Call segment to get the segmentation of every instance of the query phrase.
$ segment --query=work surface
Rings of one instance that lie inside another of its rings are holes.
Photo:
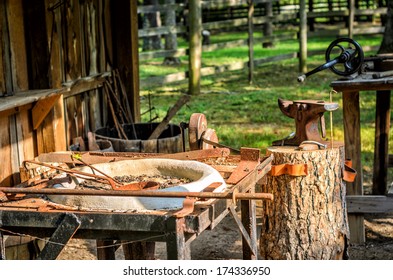
[[[212,199],[196,203],[188,214],[178,217],[178,211],[153,211],[124,213],[96,211],[85,211],[57,205],[37,197],[30,198],[27,196],[19,200],[5,202],[0,205],[1,226],[5,235],[9,234],[13,235],[26,234],[39,237],[64,238],[62,244],[66,244],[71,237],[86,239],[141,241],[147,238],[150,241],[166,242],[171,245],[172,249],[167,249],[169,258],[176,259],[188,258],[187,252],[183,252],[185,247],[206,229],[214,229],[217,224],[231,212],[231,208],[236,210],[236,204],[230,199]],[[236,190],[240,192],[253,192],[255,185],[270,169],[271,158],[267,157],[263,159],[253,168],[237,178],[238,182],[234,184],[229,184],[229,192]],[[210,164],[219,169],[224,173],[234,174],[236,169],[242,162],[238,156],[236,164],[232,168],[228,165],[215,165],[213,160]],[[45,258],[56,258],[58,254],[47,254]],[[245,213],[255,218],[255,213]],[[55,248],[59,254],[62,249],[61,245],[60,250]],[[226,178],[226,182],[232,177],[230,176]],[[60,231],[60,235],[56,233]]]
[[[373,78],[373,74],[378,73],[368,72],[370,73],[358,75],[354,78],[350,76],[351,77],[343,77],[337,80],[333,81],[330,85],[334,90],[339,91],[360,91],[383,90],[391,90],[393,87],[393,76],[382,78]]]

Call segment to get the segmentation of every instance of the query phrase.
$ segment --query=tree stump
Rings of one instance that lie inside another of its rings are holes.
[[[296,150],[297,147],[279,146],[267,148],[267,155],[273,154],[272,165],[287,164],[307,164],[307,175],[303,176],[283,175],[277,176],[267,175],[266,183],[262,187],[262,192],[274,193],[274,201],[263,201],[262,226],[260,241],[260,251],[262,258],[267,259],[303,260],[342,259],[347,259],[347,240],[349,233],[346,204],[346,191],[343,179],[344,161],[345,157],[343,146],[331,148],[324,150],[300,151]]]

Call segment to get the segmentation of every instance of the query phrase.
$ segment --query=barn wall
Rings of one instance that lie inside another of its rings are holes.
[[[136,24],[136,1],[110,0],[88,0],[84,1],[74,0],[63,1],[53,0],[0,0],[0,12],[6,16],[0,16],[0,156],[2,160],[0,164],[0,186],[7,186],[19,183],[19,169],[24,160],[33,158],[41,153],[65,150],[73,143],[76,137],[87,138],[87,133],[105,125],[110,121],[103,95],[103,82],[110,78],[112,70],[119,69],[122,77],[126,82],[127,93],[135,120],[139,120],[139,82],[138,67],[133,63],[137,53],[137,26],[122,27],[129,32],[116,37],[112,35],[114,29],[125,24]],[[112,14],[115,10],[123,12],[113,24]],[[121,41],[113,43],[114,38]],[[114,55],[113,50],[120,52]]]

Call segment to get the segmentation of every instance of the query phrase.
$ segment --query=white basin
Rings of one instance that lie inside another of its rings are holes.
[[[166,175],[181,178],[188,178],[192,182],[159,190],[159,191],[196,192],[200,192],[212,183],[219,182],[223,184],[214,191],[221,192],[226,189],[225,181],[217,170],[206,164],[195,161],[189,161],[166,159],[141,159],[139,160],[128,160],[109,163],[94,164],[93,166],[111,177],[117,176],[130,175],[136,176],[141,175]],[[49,199],[53,202],[69,206],[74,206],[88,209],[129,211],[138,210],[172,210],[182,208],[184,198],[170,198],[115,196],[98,196],[76,195],[48,195]],[[71,183],[55,184],[55,188],[75,189],[84,179],[74,178]],[[92,173],[92,168],[85,166],[77,169],[88,173]],[[102,175],[95,171],[95,174]]]

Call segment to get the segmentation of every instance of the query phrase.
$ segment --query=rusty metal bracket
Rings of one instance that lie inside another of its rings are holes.
[[[273,165],[272,164],[271,169],[269,174],[272,176],[288,175],[295,176],[306,176],[308,173],[307,168],[307,164],[281,164],[279,165]]]
[[[72,237],[81,225],[81,222],[76,215],[70,213],[66,213],[63,219],[59,225],[50,238],[47,244],[46,244],[38,258],[38,259],[43,260],[52,260],[56,259],[67,243]]]
[[[260,162],[260,151],[259,149],[251,148],[241,148],[240,155],[240,162],[239,164],[226,181],[229,184],[236,184],[239,182],[252,171],[257,167]]]
[[[183,208],[180,210],[174,213],[173,216],[177,218],[182,218],[190,214],[194,211],[194,207],[195,203],[197,200],[197,198],[193,197],[186,197],[184,201],[183,202]]]
[[[352,160],[348,159],[346,161],[345,159],[344,165],[343,176],[343,180],[347,182],[354,182],[355,178],[356,178],[357,172],[356,170],[352,168]]]

